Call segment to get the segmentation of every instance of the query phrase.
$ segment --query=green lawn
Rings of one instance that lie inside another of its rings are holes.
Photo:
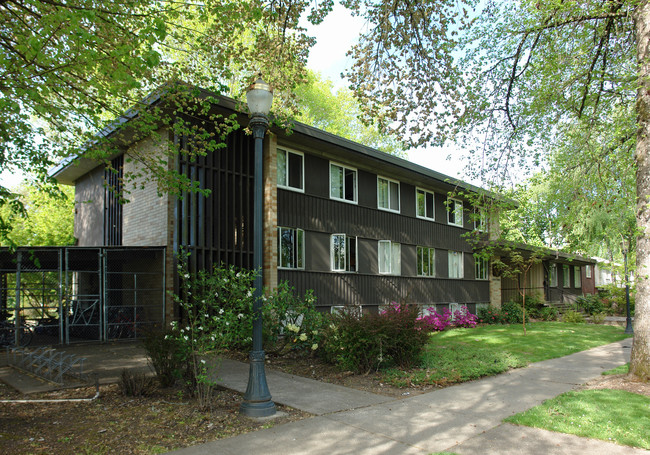
[[[468,329],[455,329],[432,334],[424,353],[421,368],[405,371],[391,369],[384,372],[384,378],[387,382],[400,386],[424,384],[439,385],[461,382],[501,373],[511,368],[524,367],[530,363],[563,356],[627,338],[622,327],[586,324],[575,324],[556,322],[539,322],[527,325],[527,335],[523,334],[522,325],[491,325]]]
[[[623,390],[587,390],[567,392],[527,411],[505,419],[507,422],[608,441],[640,448],[650,449],[650,398],[645,396],[624,391]]]

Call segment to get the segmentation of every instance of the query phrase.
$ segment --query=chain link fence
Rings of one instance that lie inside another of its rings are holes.
[[[28,327],[34,334],[33,344],[57,344],[87,341],[102,341],[140,338],[149,326],[164,324],[165,280],[165,248],[126,248],[44,247],[40,248],[21,248],[15,251],[0,248],[0,319],[3,323]]]

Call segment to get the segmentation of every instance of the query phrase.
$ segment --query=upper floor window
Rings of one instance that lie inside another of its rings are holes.
[[[332,271],[351,272],[357,271],[357,241],[356,237],[351,237],[344,234],[333,234],[331,237],[331,267]]]
[[[478,280],[488,280],[489,276],[488,268],[489,264],[489,260],[484,257],[479,255],[475,255],[475,278]]]
[[[549,269],[549,283],[550,287],[557,287],[558,285],[557,264],[550,264]]]
[[[474,215],[474,229],[480,232],[488,232],[488,222],[487,213],[484,208],[476,208]]]
[[[303,154],[279,148],[277,150],[277,184],[279,187],[292,189],[302,191],[304,191],[304,158]]]
[[[434,193],[418,188],[416,188],[416,213],[417,217],[426,219],[435,220],[435,216]]]
[[[581,288],[581,267],[579,266],[574,266],[574,287],[577,288]]]
[[[300,229],[282,227],[278,227],[278,268],[304,269],[305,248],[304,237],[304,231]]]
[[[568,265],[564,265],[563,268],[563,287],[565,288],[569,288],[571,284],[570,283],[570,268]]]
[[[357,170],[355,169],[332,163],[330,163],[330,198],[357,203]]]
[[[448,220],[448,224],[463,227],[463,205],[462,201],[456,199],[448,198],[447,207]]]
[[[401,275],[401,244],[385,240],[379,240],[378,251],[379,273],[384,274]]]
[[[417,272],[418,276],[435,277],[435,249],[433,248],[417,246]]]
[[[377,177],[377,185],[378,207],[381,209],[399,212],[400,210],[400,186],[399,182],[382,177]]]
[[[449,278],[464,278],[463,256],[463,252],[453,251],[448,251],[448,264]]]

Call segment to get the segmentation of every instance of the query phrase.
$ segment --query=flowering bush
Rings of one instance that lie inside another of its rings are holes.
[[[182,310],[182,321],[171,323],[171,332],[165,336],[175,341],[179,347],[185,366],[184,377],[190,390],[197,395],[200,407],[207,409],[216,378],[217,358],[213,355],[227,349],[248,347],[251,343],[253,290],[252,285],[255,278],[255,272],[239,270],[234,267],[216,266],[210,271],[202,270],[194,274],[189,274],[187,266],[187,255],[180,254],[179,258],[178,271],[181,278],[180,295],[172,294],[174,300]]]
[[[292,351],[301,351],[305,353],[313,354],[319,349],[323,323],[323,315],[315,309],[315,298],[312,290],[308,290],[302,298],[295,293],[295,289],[289,286],[287,282],[280,282],[277,287],[264,301],[263,309],[264,326],[264,340],[265,350],[270,354],[282,355]]]
[[[506,314],[504,315],[500,309],[491,305],[487,306],[489,307],[483,308],[479,308],[477,311],[477,315],[478,323],[485,324],[502,324],[506,323],[505,316],[509,316]]]
[[[454,311],[453,313],[447,308],[443,309],[441,313],[436,312],[435,308],[433,307],[428,308],[428,314],[419,318],[423,328],[430,331],[442,331],[449,327],[461,327],[472,328],[477,326],[477,316],[469,312],[468,308],[466,306],[462,306],[459,310]]]

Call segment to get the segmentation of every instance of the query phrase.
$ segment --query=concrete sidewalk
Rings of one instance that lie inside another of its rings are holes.
[[[575,388],[607,370],[629,361],[631,339],[564,357],[536,363],[526,368],[514,370],[507,373],[399,400],[267,370],[267,378],[274,401],[314,413],[315,417],[235,437],[183,449],[172,453],[181,455],[262,453],[266,455],[305,454],[425,454],[446,451],[462,454],[646,454],[650,452],[600,441],[501,423],[502,419],[537,405],[545,400]],[[224,386],[241,391],[247,384],[248,366],[237,362],[224,362],[219,375]]]

